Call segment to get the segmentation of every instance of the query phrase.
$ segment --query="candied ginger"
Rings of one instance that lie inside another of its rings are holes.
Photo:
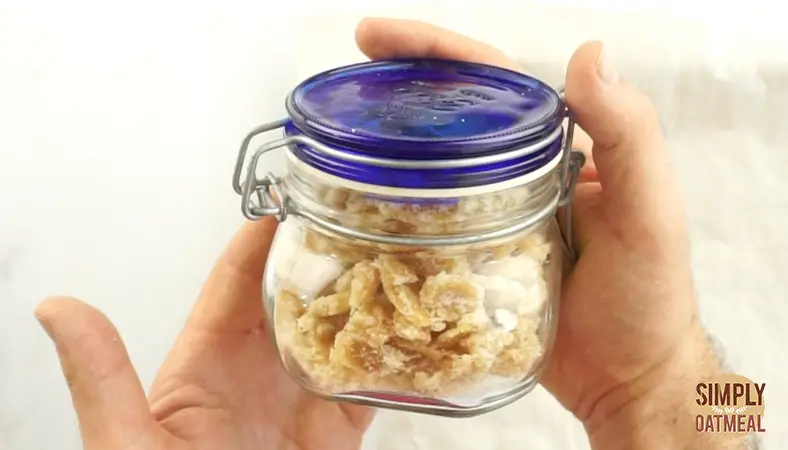
[[[400,392],[445,398],[477,391],[489,377],[502,377],[515,383],[532,374],[542,355],[542,324],[548,293],[544,270],[550,259],[550,242],[543,229],[492,244],[446,250],[389,246],[344,240],[308,230],[294,256],[303,251],[332,264],[330,270],[315,263],[311,272],[305,267],[315,259],[297,265],[291,261],[277,273],[280,282],[275,311],[276,338],[284,359],[298,366],[309,383],[329,394],[359,390]],[[348,191],[327,190],[323,200],[334,209],[354,213],[359,224],[371,221],[399,232],[445,232],[459,218],[518,206],[523,200],[517,196],[439,204],[423,204],[384,202]],[[300,288],[314,281],[320,287]]]
[[[419,295],[421,307],[430,317],[451,322],[459,320],[463,315],[472,312],[480,306],[484,296],[484,292],[481,286],[462,275],[452,275],[442,272],[437,275],[429,277],[424,282]]]

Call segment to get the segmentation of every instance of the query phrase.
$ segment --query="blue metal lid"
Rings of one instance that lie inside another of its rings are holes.
[[[507,161],[499,159],[493,164],[480,164],[459,169],[416,167],[395,176],[393,171],[372,174],[375,168],[358,161],[353,162],[329,156],[302,145],[296,146],[299,159],[334,175],[359,181],[402,187],[427,188],[447,188],[491,183],[521,175],[541,166],[557,154],[553,141],[565,115],[565,107],[557,92],[545,83],[521,73],[482,64],[447,60],[410,59],[369,62],[342,67],[316,75],[299,84],[287,98],[286,107],[292,122],[286,129],[286,135],[302,135],[349,154],[371,158],[422,161],[476,159],[524,148],[548,140],[542,147]]]

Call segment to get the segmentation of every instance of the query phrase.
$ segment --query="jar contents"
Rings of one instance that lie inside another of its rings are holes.
[[[506,239],[459,247],[436,248],[398,247],[355,241],[324,233],[290,220],[279,230],[286,255],[276,266],[275,321],[277,341],[286,364],[300,366],[306,381],[323,391],[334,394],[358,391],[390,391],[441,398],[470,395],[490,380],[512,384],[531,375],[544,352],[544,325],[551,287],[546,264],[554,264],[549,222]],[[352,220],[376,229],[382,224],[411,233],[443,233],[475,214],[522,208],[525,193],[516,189],[489,196],[484,201],[470,196],[444,204],[407,202],[330,192],[331,208],[353,213]]]

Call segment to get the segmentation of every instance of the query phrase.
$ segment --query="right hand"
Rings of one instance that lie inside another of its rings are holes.
[[[592,442],[600,448],[651,448],[641,439],[649,434],[656,448],[679,448],[700,438],[694,431],[694,417],[685,412],[697,381],[720,370],[700,321],[692,278],[685,214],[682,199],[661,134],[657,113],[651,102],[617,76],[600,42],[589,42],[577,49],[568,67],[565,89],[567,102],[579,126],[588,133],[576,133],[575,148],[587,153],[587,162],[574,195],[574,244],[580,259],[564,281],[556,345],[541,383],[585,425]],[[425,23],[405,20],[367,19],[358,26],[356,35],[359,48],[372,59],[399,57],[430,57],[467,60],[518,70],[523,69],[494,47]],[[664,405],[665,428],[660,428],[644,411],[652,401]],[[652,428],[654,432],[645,434],[639,427]],[[674,431],[689,430],[691,436]]]
[[[576,188],[574,199],[574,244],[579,254],[578,262],[564,282],[556,346],[543,383],[584,424],[593,442],[605,442],[600,448],[681,448],[693,441],[692,448],[705,448],[694,428],[694,417],[688,409],[697,383],[722,371],[698,316],[698,304],[692,277],[688,235],[683,201],[662,136],[657,111],[648,98],[620,79],[601,43],[593,42],[582,45],[574,54],[568,66],[565,91],[567,102],[577,122],[594,141],[590,155],[595,167]]]

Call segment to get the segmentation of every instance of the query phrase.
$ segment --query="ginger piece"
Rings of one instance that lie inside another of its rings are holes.
[[[383,345],[383,350],[381,353],[381,364],[385,372],[397,374],[407,374],[412,361],[420,357],[412,352],[407,352],[395,346],[389,344]]]
[[[426,251],[400,256],[401,261],[409,266],[417,275],[423,278],[437,275],[442,272],[453,274],[471,274],[471,266],[468,257],[461,255],[444,256],[433,252]]]
[[[395,346],[407,353],[417,355],[424,359],[419,366],[426,371],[427,366],[434,370],[439,368],[440,363],[446,359],[450,355],[442,349],[437,348],[433,345],[422,342],[415,341],[411,341],[397,337],[390,339],[390,345]]]
[[[425,395],[438,395],[441,391],[442,387],[445,387],[443,372],[435,372],[431,373],[423,371],[415,372],[413,376],[414,390]]]
[[[295,331],[295,325],[298,319],[304,313],[306,309],[302,301],[298,296],[291,292],[283,289],[276,298],[274,314],[274,322],[278,333],[285,334],[289,334]]]
[[[486,373],[493,367],[499,355],[505,348],[513,343],[515,339],[514,335],[501,328],[493,327],[480,332],[472,334],[466,338],[464,343],[471,357],[472,367],[473,371]]]
[[[420,305],[430,317],[452,322],[459,320],[463,315],[473,312],[481,305],[484,297],[484,291],[478,284],[461,275],[454,275],[443,272],[426,279],[419,294]]]
[[[371,218],[379,217],[379,212],[377,206],[382,200],[379,200],[370,195],[352,191],[350,191],[344,204],[345,211],[353,213],[357,216],[362,217],[368,216]]]
[[[400,261],[396,257],[389,255],[380,255],[375,262],[376,267],[380,270],[381,278],[386,280],[393,285],[402,285],[417,283],[419,280],[418,274],[408,266]]]
[[[497,260],[503,259],[509,257],[515,253],[518,249],[518,244],[515,242],[507,242],[507,243],[489,248],[489,253]]]
[[[424,311],[419,304],[418,290],[414,286],[406,285],[396,285],[387,280],[383,282],[384,289],[389,300],[406,319],[417,326],[425,327],[430,326],[431,322],[430,318]]]
[[[334,289],[336,293],[346,292],[350,291],[351,285],[354,276],[353,269],[347,271],[339,277],[336,281],[334,285]]]
[[[461,199],[457,208],[456,214],[465,217],[472,217],[482,215],[499,215],[511,211],[523,208],[527,203],[531,197],[531,191],[529,187],[525,186],[521,186],[490,194],[478,196],[474,196]]]
[[[351,370],[362,373],[374,373],[380,371],[382,365],[382,355],[381,348],[366,340],[364,334],[360,333],[350,333],[343,330],[336,337],[330,357],[332,363]]]
[[[452,354],[433,347],[422,342],[411,341],[401,338],[392,340],[391,345],[401,351],[408,358],[403,360],[404,367],[401,376],[407,379],[411,390],[422,395],[438,395],[441,387],[442,374],[447,365],[451,364]]]
[[[552,251],[552,246],[548,237],[548,229],[543,230],[542,232],[530,233],[517,241],[517,248],[520,253],[525,254],[531,257],[539,263],[545,263]]]
[[[473,361],[473,356],[466,354],[454,354],[443,357],[439,370],[424,370],[413,373],[413,386],[415,390],[423,395],[436,396],[440,397],[462,393],[474,387],[476,382],[484,376],[484,372],[476,370]]]
[[[552,250],[552,246],[549,237],[550,227],[546,225],[538,229],[528,231],[515,238],[509,238],[502,242],[494,244],[487,249],[489,253],[494,259],[499,260],[521,255],[526,255],[532,258],[539,264],[546,262]]]
[[[378,228],[382,231],[393,234],[405,235],[414,234],[418,232],[418,226],[415,224],[408,223],[398,219],[394,218],[387,218],[389,219],[382,220]]]
[[[349,286],[349,304],[352,310],[363,309],[368,309],[374,301],[376,292],[380,286],[381,276],[376,266],[371,261],[363,261],[356,264],[352,270],[352,279]]]
[[[351,263],[355,263],[367,259],[368,253],[365,249],[357,245],[353,245],[351,242],[343,241],[342,238],[328,236],[310,229],[306,229],[304,235],[304,245],[306,249],[315,254],[327,256],[343,261]]]
[[[350,309],[350,292],[346,292],[348,291],[317,298],[307,306],[306,315],[310,315],[318,317],[326,317],[349,313]]]
[[[454,371],[466,374],[474,372],[478,373],[488,371],[501,351],[514,340],[514,336],[502,328],[493,326],[493,322],[481,308],[462,317],[455,327],[447,330],[437,337],[435,341],[437,347],[456,356],[463,356],[463,358],[454,358]]]
[[[341,293],[319,298],[308,305],[305,313],[296,320],[296,328],[299,334],[297,338],[303,358],[310,364],[327,364],[336,334],[344,327],[349,309],[349,293]]]
[[[441,199],[429,202],[424,199],[417,200],[376,195],[339,188],[324,188],[319,195],[323,204],[334,210],[343,214],[342,221],[346,225],[391,233],[408,234],[442,234],[468,231],[468,220],[484,222],[487,217],[491,221],[496,221],[501,216],[517,210],[522,211],[531,197],[530,188],[523,186],[499,192],[477,196]]]
[[[337,188],[325,188],[320,192],[320,196],[322,203],[336,210],[345,210],[345,205],[351,193],[347,189]]]
[[[343,329],[336,335],[330,358],[332,363],[362,373],[372,373],[383,369],[383,348],[389,339],[395,335],[394,326],[391,320],[391,313],[384,305],[365,303],[369,308],[357,308],[352,311],[348,320]]]
[[[333,241],[325,236],[307,228],[304,233],[304,246],[311,252],[322,255],[334,256],[335,245]]]
[[[519,376],[524,376],[532,370],[534,364],[542,355],[542,347],[538,334],[539,320],[538,316],[520,316],[517,327],[512,333],[513,341],[507,345],[498,355],[494,364],[492,365],[490,374],[508,377]]]
[[[438,348],[446,349],[455,348],[462,343],[462,340],[475,333],[487,327],[490,323],[490,319],[482,309],[478,309],[461,317],[454,327],[448,329],[443,332],[436,338],[435,342]]]
[[[380,201],[376,204],[379,217],[383,217],[383,224],[396,224],[397,228],[385,231],[396,232],[400,230],[405,234],[440,234],[449,231],[453,223],[457,221],[456,212],[456,203],[441,202],[425,203],[421,200],[417,202],[409,201]]]
[[[419,302],[418,288],[413,285],[419,282],[419,277],[411,268],[391,256],[382,255],[374,262],[380,273],[380,277],[383,290],[391,303],[410,323],[418,327],[441,326],[434,323],[422,308]]]
[[[406,340],[394,337],[380,348],[356,341],[355,346],[345,347],[346,351],[342,356],[346,365],[352,367],[344,372],[348,377],[347,386],[352,385],[358,389],[373,390],[395,391],[411,393],[420,392],[414,388],[413,374],[419,371],[434,373],[440,370],[440,366],[437,361],[422,353],[420,348],[416,345],[408,345]]]
[[[432,337],[430,328],[424,327],[420,327],[413,324],[399,311],[395,311],[393,319],[394,327],[396,334],[402,338],[412,341],[426,342],[430,342]]]
[[[294,340],[298,362],[310,368],[319,365],[328,365],[329,359],[336,335],[343,327],[347,316],[337,316],[329,318],[320,318],[307,314],[298,319],[298,333]]]
[[[308,336],[312,339],[311,345],[330,348],[335,334],[343,327],[350,309],[349,299],[350,295],[347,291],[318,298],[311,302],[306,308],[306,312],[297,319],[297,329],[303,336]],[[324,337],[330,335],[330,339]],[[336,316],[341,316],[335,319]]]
[[[349,334],[362,335],[373,344],[377,346],[381,346],[386,343],[388,339],[396,335],[392,318],[393,314],[391,305],[379,304],[372,303],[366,308],[360,308],[352,311],[341,333]]]
[[[387,344],[387,347],[392,353],[401,356],[396,364],[392,364],[390,367],[396,367],[402,375],[410,376],[417,371],[428,371],[432,372],[440,370],[441,363],[446,357],[443,353],[436,351],[425,343],[404,339],[400,337],[392,337]]]

